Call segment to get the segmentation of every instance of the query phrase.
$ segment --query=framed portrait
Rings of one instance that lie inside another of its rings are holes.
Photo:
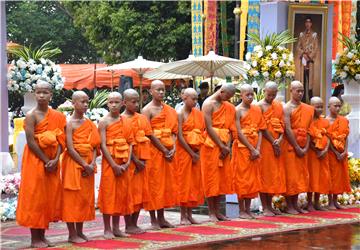
[[[289,46],[294,55],[295,69],[295,80],[298,80],[302,82],[304,86],[304,96],[302,101],[308,103],[310,102],[311,97],[318,96],[325,100],[326,98],[326,64],[328,21],[328,5],[312,4],[289,4],[288,27],[297,41]]]

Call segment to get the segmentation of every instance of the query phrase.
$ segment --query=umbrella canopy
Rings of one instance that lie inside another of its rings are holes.
[[[159,69],[166,72],[178,74],[182,74],[194,76],[208,76],[212,77],[214,76],[223,78],[231,76],[237,76],[246,74],[247,70],[247,64],[243,61],[232,58],[220,56],[216,54],[211,50],[206,56],[194,57],[190,57],[184,60],[172,62],[167,64],[162,65]]]
[[[142,102],[143,98],[142,93],[142,79],[145,72],[151,69],[153,69],[157,68],[163,64],[163,63],[144,59],[142,56],[138,56],[138,58],[132,61],[127,62],[106,67],[97,69],[97,71],[106,70],[111,71],[129,69],[136,71],[140,78],[140,85],[139,83],[140,91],[140,110],[142,107]]]
[[[144,78],[153,79],[167,80],[176,79],[189,79],[192,77],[188,75],[183,75],[175,74],[163,71],[159,69],[155,69],[150,71],[149,71],[144,74]]]

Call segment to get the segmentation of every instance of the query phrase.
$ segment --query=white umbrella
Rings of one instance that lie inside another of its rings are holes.
[[[139,86],[140,88],[140,110],[142,107],[142,78],[146,71],[157,68],[163,64],[163,63],[144,59],[142,56],[138,56],[138,58],[132,61],[127,62],[110,66],[97,69],[97,71],[104,70],[114,71],[117,70],[131,69],[138,73],[140,80]]]
[[[211,87],[212,85],[212,79],[214,76],[223,78],[233,76],[237,76],[246,74],[248,66],[245,62],[232,58],[217,55],[212,50],[206,56],[194,57],[190,57],[184,60],[178,61],[173,62],[162,65],[159,69],[170,73],[191,75],[194,76],[211,76]]]
[[[144,74],[144,78],[153,79],[161,79],[165,80],[180,79],[189,79],[192,77],[188,75],[183,75],[175,74],[163,71],[159,69],[155,69],[150,71],[149,71]]]

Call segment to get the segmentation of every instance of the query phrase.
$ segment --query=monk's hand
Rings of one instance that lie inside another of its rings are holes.
[[[305,154],[304,150],[299,146],[297,146],[296,148],[295,146],[295,151],[298,157],[303,157]]]
[[[200,158],[199,154],[194,152],[192,155],[192,162],[194,163],[198,162]]]
[[[321,151],[317,151],[317,157],[321,159],[323,159],[325,156],[327,152],[327,150],[323,150]]]
[[[345,150],[344,152],[339,154],[339,156],[338,160],[343,160],[346,156],[347,154]]]
[[[167,155],[165,155],[166,160],[171,161],[172,161],[173,158],[175,153],[175,148],[174,148],[170,150]]]
[[[124,168],[123,170],[122,165],[116,165],[118,164],[114,165],[113,164],[112,169],[113,171],[115,176],[119,176],[124,172]]]
[[[273,149],[275,157],[279,157],[281,153],[281,150],[279,145],[273,144],[272,147],[273,145]]]
[[[260,153],[259,150],[255,149],[254,149],[250,151],[251,155],[250,153],[250,159],[253,160],[254,160],[260,157]]]
[[[84,171],[85,169],[84,173],[87,174],[84,176],[89,176],[93,174],[94,172],[94,166],[92,164],[88,164],[84,166]]]
[[[141,172],[145,167],[145,161],[137,160],[135,161],[136,171],[137,172]]]
[[[47,172],[52,172],[56,171],[57,167],[58,159],[56,158],[52,160],[50,160],[45,164],[45,168]]]
[[[221,152],[220,159],[222,159],[226,158],[226,157],[230,152],[230,147],[229,147],[226,145],[225,145],[221,147]]]

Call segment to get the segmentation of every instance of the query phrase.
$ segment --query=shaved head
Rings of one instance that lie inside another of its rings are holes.
[[[323,104],[323,100],[319,97],[315,96],[316,97],[312,97],[310,101],[311,105],[319,104]]]
[[[301,88],[299,87],[303,88],[303,84],[299,81],[295,80],[296,81],[292,81],[290,85],[290,89]]]
[[[236,91],[235,85],[232,83],[226,83],[222,84],[222,85],[220,89],[228,93],[235,93]]]
[[[341,103],[340,99],[334,96],[332,97],[330,97],[329,101],[329,105],[338,103],[342,104]]]
[[[139,96],[138,92],[136,90],[129,88],[131,89],[127,89],[123,92],[124,100],[128,100],[132,98],[138,98]]]
[[[278,90],[278,86],[277,83],[276,83],[272,81],[267,81],[269,82],[266,82],[264,89],[267,90]]]
[[[78,99],[82,97],[87,97],[88,99],[88,95],[83,91],[75,91],[72,96],[72,101],[76,101]]]
[[[253,92],[253,87],[251,85],[247,84],[242,84],[240,88],[240,92],[242,93],[249,92]]]
[[[151,82],[151,89],[152,89],[156,86],[162,85],[165,86],[164,82],[163,82],[160,80],[155,80]]]
[[[35,90],[39,88],[45,88],[50,90],[51,91],[52,91],[52,87],[51,87],[50,83],[47,82],[42,80],[38,80],[35,86]]]
[[[109,100],[111,98],[118,98],[122,99],[122,95],[118,92],[111,92],[108,96],[107,100],[108,99]]]
[[[196,95],[197,97],[197,93],[195,89],[191,88],[187,88],[185,89],[183,94],[185,95],[183,96],[189,96]]]

